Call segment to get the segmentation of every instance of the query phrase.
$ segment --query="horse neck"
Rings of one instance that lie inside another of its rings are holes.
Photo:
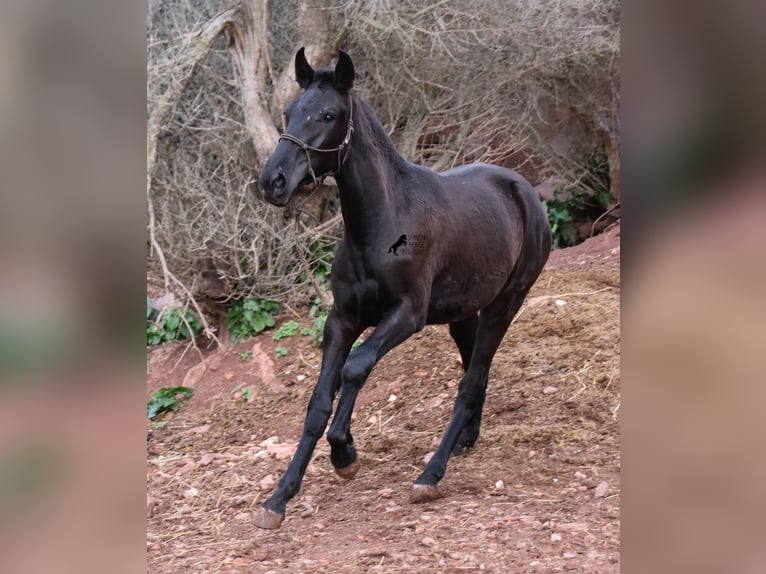
[[[340,201],[347,235],[354,241],[366,242],[388,218],[393,216],[399,179],[408,168],[408,162],[399,154],[371,108],[359,96],[354,96],[354,130],[347,159],[341,171],[336,177],[340,194]]]

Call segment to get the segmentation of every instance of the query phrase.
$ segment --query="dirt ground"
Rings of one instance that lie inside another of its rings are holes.
[[[188,383],[196,394],[175,413],[160,418],[166,426],[147,430],[147,547],[149,572],[317,573],[322,572],[548,572],[619,573],[620,493],[620,313],[619,225],[576,247],[555,252],[496,354],[491,373],[481,437],[473,450],[451,460],[443,482],[446,497],[419,506],[408,502],[411,485],[446,428],[462,371],[457,351],[445,326],[429,326],[385,357],[373,372],[357,403],[352,430],[363,468],[350,482],[336,476],[329,461],[329,445],[321,439],[299,493],[290,503],[281,530],[259,530],[251,522],[256,508],[270,493],[286,467],[298,439],[322,353],[301,335],[275,342],[268,332],[223,352],[210,351],[203,365],[198,353],[182,342],[148,350],[148,396],[160,387]],[[296,310],[303,327],[311,323],[304,310]],[[289,350],[283,358],[274,353],[279,344]],[[297,317],[285,312],[279,322]]]

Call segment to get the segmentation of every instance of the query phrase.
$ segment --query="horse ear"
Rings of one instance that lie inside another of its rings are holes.
[[[335,69],[335,79],[337,88],[342,91],[347,91],[352,87],[355,76],[355,70],[350,56],[340,49],[338,52],[338,60]]]
[[[295,59],[295,76],[297,81],[301,88],[305,89],[308,88],[314,77],[314,71],[306,59],[305,54],[305,48],[301,47],[296,54]]]

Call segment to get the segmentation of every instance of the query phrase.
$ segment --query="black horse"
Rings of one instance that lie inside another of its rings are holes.
[[[406,234],[402,234],[396,242],[389,247],[388,253],[392,253],[396,256],[398,256],[398,248],[402,246],[407,246],[407,238]]]
[[[337,182],[345,228],[332,268],[333,305],[325,325],[321,372],[308,406],[304,429],[295,454],[273,495],[260,507],[255,523],[261,528],[278,528],[284,519],[287,502],[297,494],[312,453],[329,420],[337,392],[341,393],[327,439],[331,447],[331,461],[340,477],[350,479],[358,472],[360,464],[349,429],[356,397],[374,366],[385,354],[428,324],[447,324],[461,354],[464,370],[451,421],[433,457],[414,483],[411,500],[418,503],[440,497],[438,482],[444,476],[449,456],[474,445],[478,437],[491,361],[511,322],[547,260],[552,240],[547,216],[535,191],[526,180],[510,169],[484,164],[467,165],[440,174],[406,161],[397,152],[371,108],[352,89],[355,74],[351,58],[341,50],[335,69],[312,70],[301,48],[295,57],[295,75],[304,92],[285,108],[287,128],[260,174],[259,184],[267,202],[285,207],[298,188],[333,173]],[[391,237],[417,237],[418,248],[396,257],[387,253]],[[354,342],[367,326],[377,327],[358,348],[350,351]]]

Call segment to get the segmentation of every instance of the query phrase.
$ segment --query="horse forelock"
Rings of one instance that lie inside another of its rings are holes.
[[[341,93],[347,93],[348,91],[339,88],[337,84],[334,69],[330,68],[317,69],[309,87],[316,86],[320,88],[329,87]]]

